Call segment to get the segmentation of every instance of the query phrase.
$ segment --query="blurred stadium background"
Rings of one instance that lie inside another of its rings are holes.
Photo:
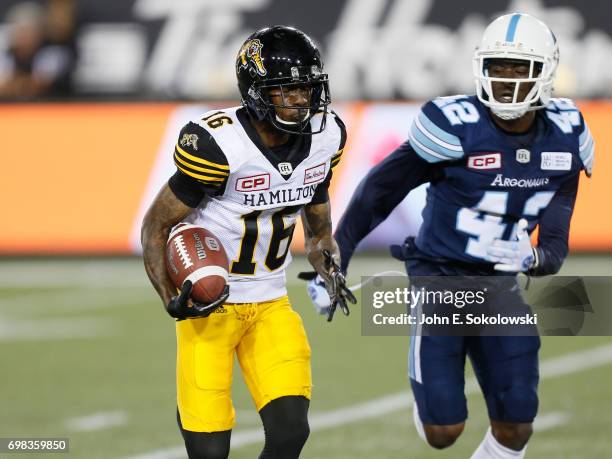
[[[339,218],[360,178],[405,138],[413,115],[423,101],[433,96],[472,92],[471,56],[485,26],[495,15],[515,11],[530,12],[550,24],[562,47],[556,95],[577,98],[598,146],[594,178],[582,181],[571,234],[572,253],[562,272],[577,275],[612,275],[612,214],[606,201],[612,190],[612,133],[612,24],[609,4],[593,0],[465,0],[312,0],[305,2],[274,0],[82,0],[0,1],[0,202],[3,212],[0,240],[0,435],[71,437],[71,458],[184,458],[174,419],[174,332],[142,270],[138,237],[142,215],[157,190],[173,171],[171,152],[179,129],[188,119],[211,108],[238,104],[232,61],[241,43],[253,30],[274,23],[296,25],[312,35],[322,47],[336,107],[349,128],[349,146],[332,185],[334,219]],[[412,426],[406,372],[407,339],[360,336],[359,313],[327,324],[310,309],[303,286],[292,280],[306,262],[298,255],[289,275],[291,300],[304,318],[312,344],[315,388],[312,410],[313,432],[304,452],[304,458],[467,457],[480,441],[486,424],[482,399],[473,386],[469,389],[470,421],[456,448],[442,453],[429,450],[417,437]],[[579,458],[608,457],[610,413],[603,409],[612,394],[612,342],[610,338],[545,338],[539,431],[529,448],[530,457]],[[415,190],[365,243],[350,272],[351,282],[363,275],[402,267],[386,255],[386,247],[418,229],[424,188]],[[257,417],[240,376],[234,378],[238,420],[233,458],[255,457],[261,441]],[[299,228],[293,246],[299,255],[303,242]]]

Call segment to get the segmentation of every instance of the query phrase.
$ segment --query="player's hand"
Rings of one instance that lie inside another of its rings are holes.
[[[191,291],[193,286],[191,281],[185,281],[179,294],[171,299],[166,308],[169,315],[178,320],[182,320],[190,318],[196,318],[207,317],[224,303],[229,296],[229,286],[226,285],[222,293],[218,299],[213,302],[207,304],[194,302],[190,298]]]
[[[516,240],[510,241],[506,241],[499,239],[495,239],[487,249],[487,254],[490,261],[496,263],[493,269],[505,272],[526,272],[534,266],[536,260],[527,229],[527,221],[521,218],[518,223]]]
[[[327,315],[331,306],[331,300],[324,281],[322,277],[313,271],[311,272],[301,272],[298,274],[298,278],[307,281],[307,292],[318,314],[323,315]]]
[[[302,273],[298,274],[298,278],[308,281],[308,293],[315,307],[320,314],[327,314],[327,321],[332,321],[335,311],[339,307],[345,315],[349,315],[350,311],[347,304],[347,301],[355,305],[357,301],[354,295],[346,285],[346,280],[338,265],[335,261],[330,251],[325,249],[323,253],[326,276],[321,276],[314,272]]]

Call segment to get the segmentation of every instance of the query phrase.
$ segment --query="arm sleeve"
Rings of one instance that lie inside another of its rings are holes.
[[[327,175],[324,181],[319,184],[316,189],[310,204],[321,204],[329,201],[329,187],[333,173],[331,169]]]
[[[345,273],[351,257],[358,243],[384,220],[412,189],[432,179],[435,167],[416,153],[409,142],[405,142],[370,171],[359,184],[347,208],[340,221],[334,236],[340,248],[341,256],[341,268]]]
[[[568,253],[568,243],[570,224],[578,188],[579,172],[567,180],[555,195],[540,217],[539,224],[538,244],[535,249],[536,257],[536,266],[530,270],[529,274],[536,276],[548,275],[557,273]]]
[[[345,148],[347,137],[347,133],[345,125],[338,115],[332,112],[333,117],[340,130],[340,138],[336,152],[332,157],[331,162],[331,167],[324,181],[319,184],[311,201],[311,204],[321,204],[327,202],[329,199],[329,193],[328,191],[333,173],[334,168],[340,163],[340,160]]]
[[[594,160],[594,142],[589,128],[581,113],[580,117],[581,123],[581,132],[579,136],[579,152],[583,167],[587,176],[591,177]]]
[[[225,155],[210,134],[198,124],[190,122],[181,130],[174,152],[174,161],[178,171],[170,178],[168,183],[171,190],[182,202],[191,207],[196,207],[206,195],[213,196],[223,193],[229,174],[229,165]]]
[[[466,110],[466,108],[453,101],[448,101],[442,97],[425,103],[414,118],[409,135],[409,142],[414,151],[424,160],[430,163],[436,163],[444,161],[451,161],[461,159],[464,155],[461,139],[464,134],[464,126],[453,110]],[[477,116],[476,110],[472,104],[466,103],[467,107],[476,113],[471,115]]]

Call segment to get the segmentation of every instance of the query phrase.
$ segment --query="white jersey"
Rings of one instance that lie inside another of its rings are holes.
[[[326,196],[331,170],[340,160],[346,137],[345,127],[335,114],[328,114],[325,128],[321,133],[310,136],[299,136],[294,149],[288,148],[289,158],[279,156],[263,145],[250,123],[245,108],[235,107],[204,114],[201,119],[187,124],[181,132],[175,151],[175,162],[179,170],[170,181],[170,186],[180,199],[184,182],[190,182],[203,190],[202,195],[195,194],[195,199],[204,198],[196,205],[187,198],[182,200],[196,209],[185,221],[206,228],[219,238],[228,256],[230,296],[227,302],[238,303],[262,302],[286,295],[285,267],[291,262],[289,247],[299,210],[322,194]],[[313,116],[312,126],[319,126],[321,114]]]

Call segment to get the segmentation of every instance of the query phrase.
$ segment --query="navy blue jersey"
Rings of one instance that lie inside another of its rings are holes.
[[[411,189],[423,182],[430,181],[422,225],[416,240],[416,248],[426,257],[470,264],[487,264],[486,247],[496,238],[510,240],[515,236],[517,223],[520,218],[527,218],[529,233],[540,223],[539,246],[552,248],[539,254],[554,261],[552,270],[559,267],[567,252],[567,236],[577,188],[579,172],[582,168],[590,175],[593,161],[594,147],[593,140],[581,114],[570,99],[553,99],[545,110],[538,111],[533,127],[524,135],[505,132],[495,125],[487,108],[474,96],[455,96],[435,99],[426,103],[413,121],[408,141],[370,172],[361,183],[339,225],[336,235],[346,268],[353,250],[360,240],[386,217]]]
[[[416,153],[430,163],[444,163],[444,178],[432,183],[428,190],[422,225],[416,241],[418,248],[427,255],[468,262],[486,262],[486,248],[494,238],[509,240],[516,235],[516,224],[520,218],[527,218],[530,232],[535,228],[541,214],[564,183],[573,179],[583,167],[590,173],[593,156],[593,141],[580,113],[569,99],[553,99],[546,110],[538,114],[535,128],[527,135],[515,135],[504,132],[494,124],[488,111],[475,97],[457,96],[436,99],[424,105],[412,125],[409,141]]]

